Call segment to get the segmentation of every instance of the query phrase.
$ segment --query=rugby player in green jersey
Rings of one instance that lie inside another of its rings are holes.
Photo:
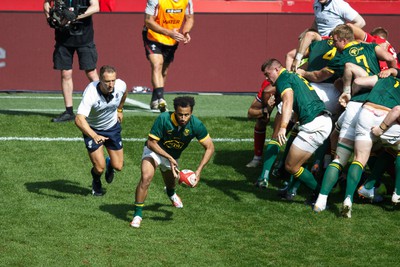
[[[151,129],[146,142],[142,156],[141,171],[141,178],[136,188],[135,203],[135,210],[132,222],[129,224],[135,228],[139,228],[142,220],[142,211],[150,184],[155,174],[156,168],[159,167],[166,187],[166,192],[173,205],[177,208],[182,208],[183,206],[181,199],[175,192],[176,181],[178,165],[178,160],[193,138],[197,139],[203,147],[205,151],[195,172],[197,179],[200,180],[201,172],[212,156],[214,152],[214,144],[204,124],[196,117],[192,114],[195,101],[193,97],[183,96],[174,99],[174,112],[165,112],[158,116]]]
[[[340,97],[347,96],[350,90],[349,88],[353,77],[346,72],[351,68],[355,66],[362,70],[365,73],[359,74],[366,76],[365,72],[373,75],[378,74],[380,70],[379,65],[379,60],[391,61],[394,57],[375,44],[365,44],[354,41],[354,35],[351,27],[347,25],[338,25],[331,34],[337,51],[332,58],[322,70],[306,71],[299,69],[297,72],[310,81],[317,82],[323,81],[333,76],[342,77],[346,71],[345,77],[342,78],[346,88],[344,94]],[[332,147],[336,148],[336,152],[334,161],[330,163],[324,175],[319,196],[314,207],[314,211],[319,212],[325,210],[328,195],[337,181],[341,171],[346,164],[353,150],[355,125],[356,121],[354,119],[357,115],[363,101],[365,100],[368,93],[360,93],[352,98],[348,105],[345,97],[342,105],[347,106],[346,110],[339,119],[331,138]]]
[[[332,38],[328,37],[321,37],[314,29],[308,29],[299,36],[299,46],[295,49],[291,50],[286,56],[286,67],[292,71],[296,72],[298,68],[310,71],[322,69],[332,57],[331,54],[336,53],[336,49],[333,45]]]
[[[326,66],[327,62],[331,59],[336,52],[336,49],[333,45],[332,38],[323,38],[311,28],[300,35],[299,39],[300,43],[299,48],[289,52],[286,57],[286,66],[294,71],[299,67],[308,71],[318,70]],[[334,87],[334,77],[319,83],[310,83],[320,98],[324,103],[328,111],[331,112],[333,121],[335,122],[341,112],[341,107],[338,102],[340,92]],[[322,162],[326,162],[326,166],[330,161],[330,152],[326,156],[326,151],[330,151],[329,146],[329,140],[326,140],[323,146],[319,147],[314,156],[315,163],[312,166],[311,171],[317,178],[322,171]],[[278,146],[271,141],[268,145],[266,150],[270,152],[267,156],[267,160],[264,164],[263,172],[260,177],[266,177],[273,163],[271,159],[275,160],[276,156],[273,158],[274,152],[276,154],[280,151],[271,149]],[[291,180],[287,187],[279,193],[283,199],[291,200],[295,196],[297,189],[300,184],[298,180]],[[278,171],[273,171],[274,176],[279,173],[280,178],[284,178],[287,176],[280,166]],[[288,140],[288,144],[298,135],[295,129],[291,134]],[[290,145],[287,145],[284,154],[280,161],[284,161]],[[304,64],[298,66],[302,58],[307,59]],[[281,166],[284,165],[279,162],[277,165]]]
[[[372,134],[378,137],[382,136],[392,125],[396,125],[397,130],[400,123],[400,105],[397,105],[391,109],[391,110],[386,116],[382,122],[379,126],[374,126],[371,130]],[[400,203],[400,160],[398,144],[395,150],[396,154],[395,161],[395,185],[394,190],[392,196],[392,203],[396,205],[396,204]],[[370,194],[370,198],[373,198],[376,189],[374,186],[376,181],[371,175],[366,181],[364,185],[358,189],[358,194],[362,190]]]
[[[362,76],[366,76],[377,75],[380,71],[379,60],[391,62],[391,64],[395,64],[395,59],[392,55],[376,44],[358,43],[360,42],[355,41],[353,30],[350,26],[344,24],[338,26],[332,31],[332,35],[334,46],[337,48],[338,52],[332,55],[332,59],[328,62],[327,66],[319,70],[311,71],[306,71],[298,69],[298,73],[311,82],[321,82],[333,76],[343,79],[343,93],[339,100],[344,107],[346,104],[350,98],[349,95],[351,92],[351,83],[353,79]],[[362,68],[353,69],[353,66],[358,66]],[[395,65],[390,65],[394,67]]]
[[[311,172],[306,169],[302,166],[311,156],[330,134],[332,127],[332,122],[328,112],[324,104],[315,91],[304,78],[294,73],[287,71],[277,59],[269,59],[263,66],[263,71],[268,81],[276,87],[277,92],[280,96],[282,102],[280,127],[277,136],[276,140],[280,147],[287,143],[286,135],[287,127],[292,117],[293,112],[299,124],[299,131],[297,136],[290,147],[285,163],[285,169],[296,179],[301,181],[314,191],[319,190],[318,185]]]
[[[379,79],[368,96],[357,118],[357,122],[355,134],[354,157],[348,171],[345,199],[343,205],[342,215],[347,218],[351,217],[353,199],[353,195],[361,178],[361,175],[369,158],[373,144],[377,142],[378,138],[370,132],[378,134],[383,143],[394,147],[398,151],[400,147],[400,125],[391,121],[385,119],[391,109],[400,104],[400,79],[390,76],[386,78]],[[396,186],[392,199],[393,203],[399,203],[399,198]],[[400,169],[400,156],[396,156],[396,174]],[[380,128],[381,132],[377,131],[376,125]],[[370,189],[372,197],[374,189]],[[398,181],[396,180],[396,185]]]

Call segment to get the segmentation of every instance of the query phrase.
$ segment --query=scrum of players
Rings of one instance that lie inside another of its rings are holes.
[[[284,64],[273,58],[266,60],[260,68],[266,78],[248,111],[248,118],[256,119],[254,130],[254,158],[245,166],[254,167],[262,165],[262,171],[255,183],[256,187],[267,188],[271,177],[278,178],[285,182],[285,186],[278,191],[281,198],[289,201],[296,197],[297,190],[301,184],[309,188],[311,195],[307,203],[311,204],[313,211],[319,213],[327,209],[328,195],[342,185],[344,193],[341,215],[351,219],[355,192],[361,197],[376,203],[383,201],[383,194],[386,189],[381,179],[386,171],[393,181],[394,187],[391,200],[394,205],[400,202],[400,175],[396,180],[396,173],[400,173],[400,157],[398,153],[400,146],[400,91],[396,89],[400,84],[400,68],[395,50],[389,42],[387,30],[379,26],[369,34],[362,29],[366,22],[355,19],[346,23],[335,26],[328,36],[321,35],[318,24],[300,34],[298,47],[287,53]],[[270,140],[264,148],[266,128],[270,121],[271,114],[275,107],[277,111],[272,126],[272,136],[266,137]],[[366,176],[366,167],[369,171]]]

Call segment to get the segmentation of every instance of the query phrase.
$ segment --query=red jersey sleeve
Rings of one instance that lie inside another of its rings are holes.
[[[263,84],[262,82],[261,88],[260,88],[256,97],[257,101],[261,103],[262,102],[262,98],[263,92],[266,87],[270,85],[270,82],[268,80],[264,79]]]

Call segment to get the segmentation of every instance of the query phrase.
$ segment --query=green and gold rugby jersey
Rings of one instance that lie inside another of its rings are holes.
[[[368,90],[362,90],[360,91],[355,95],[351,97],[351,101],[358,102],[362,102],[366,101],[366,100],[368,97],[370,93],[370,91]]]
[[[380,71],[379,61],[374,48],[378,45],[374,43],[359,43],[354,41],[347,44],[342,52],[337,52],[334,58],[328,62],[327,67],[335,76],[339,77],[343,77],[344,68],[346,63],[353,63],[365,69],[369,76],[375,75],[379,73]]]
[[[375,85],[367,98],[367,102],[371,102],[380,105],[390,108],[392,108],[395,106],[400,105],[400,80],[392,76],[388,76],[390,77],[379,79]]]
[[[327,68],[334,73],[334,76],[341,77],[343,76],[344,68],[346,63],[350,62],[355,64],[363,68],[370,76],[378,74],[380,71],[379,61],[376,55],[375,48],[377,44],[373,43],[361,43],[354,41],[347,44],[345,48],[342,52],[337,52],[335,57],[327,63]],[[351,101],[360,102],[364,102],[368,98],[369,92],[368,90],[362,90],[355,95],[351,97]]]
[[[309,47],[308,66],[307,71],[310,71],[319,70],[325,67],[326,66],[328,61],[329,61],[335,56],[336,52],[336,47],[333,46],[333,42],[332,39],[327,39],[325,40],[315,41],[311,43]]]
[[[302,125],[312,121],[326,109],[324,104],[308,81],[302,77],[297,74],[290,72],[283,68],[280,73],[278,78],[275,83],[275,85],[279,93],[281,98],[288,90],[293,90],[294,97],[293,106],[293,111],[297,114],[300,124]]]
[[[309,47],[309,51],[307,71],[313,71],[322,69],[328,65],[326,64],[336,56],[337,50],[333,45],[333,40],[330,38],[326,39],[312,42]],[[336,78],[337,77],[333,76],[322,82],[327,83],[333,83]]]
[[[158,116],[150,131],[149,136],[150,137],[158,141],[158,143],[162,149],[163,149],[174,158],[177,159],[179,158],[182,152],[189,144],[193,138],[197,138],[201,143],[205,140],[210,137],[206,128],[202,122],[196,117],[192,114],[189,121],[186,125],[181,127],[178,123],[176,118],[174,112],[165,112]]]

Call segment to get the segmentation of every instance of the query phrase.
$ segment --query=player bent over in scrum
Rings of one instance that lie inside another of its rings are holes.
[[[320,188],[312,174],[302,166],[311,156],[315,151],[328,137],[332,128],[332,121],[324,104],[317,94],[305,79],[298,75],[287,71],[277,59],[269,59],[264,65],[264,73],[266,77],[276,89],[282,100],[282,118],[277,140],[281,146],[286,143],[286,134],[287,126],[292,116],[292,111],[294,112],[299,123],[299,132],[290,149],[285,164],[286,170],[296,178],[304,183],[315,192]]]
[[[398,89],[400,83],[400,79],[390,76],[389,77],[381,79],[376,83],[363,106],[358,117],[355,133],[354,158],[349,168],[347,178],[346,192],[343,206],[342,215],[346,218],[351,218],[352,205],[353,201],[353,195],[359,182],[365,165],[369,158],[372,146],[378,139],[370,131],[375,126],[380,126],[382,131],[381,139],[383,143],[387,143],[398,147],[400,143],[400,127],[397,123],[390,127],[389,122],[385,122],[385,118],[391,109],[400,104],[400,93]],[[396,194],[397,190],[395,189]]]

